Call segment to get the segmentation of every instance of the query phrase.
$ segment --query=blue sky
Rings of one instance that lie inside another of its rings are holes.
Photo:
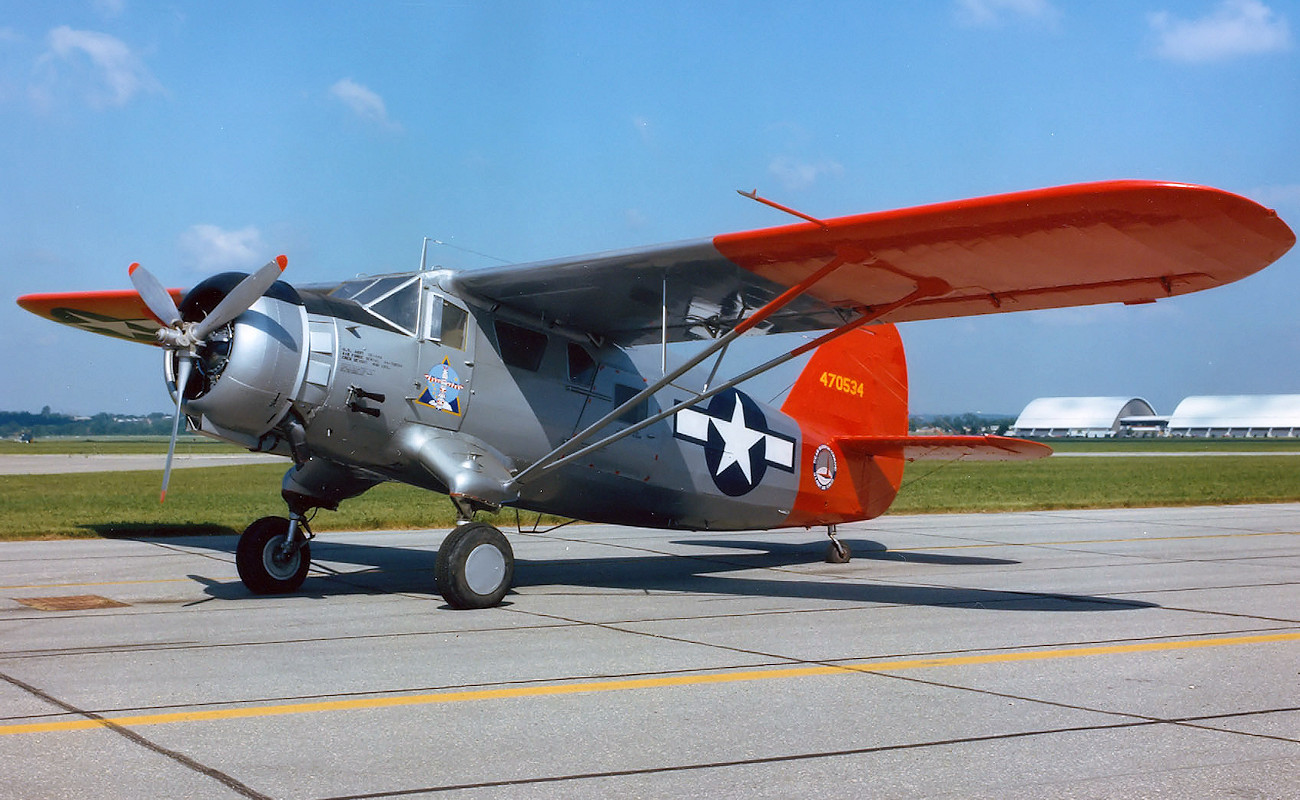
[[[1134,177],[1202,183],[1251,196],[1300,225],[1300,2],[1281,0],[937,0],[911,3],[615,2],[179,3],[0,1],[0,295],[129,287],[126,265],[139,260],[169,285],[186,287],[215,271],[256,268],[280,252],[288,254],[290,282],[311,283],[416,267],[424,235],[464,248],[434,247],[430,260],[465,269],[495,263],[467,251],[523,262],[785,224],[788,219],[733,193],[750,188],[822,218],[1081,181]],[[1229,287],[1145,307],[1098,307],[903,325],[916,412],[1017,412],[1035,396],[1142,395],[1163,413],[1191,394],[1300,393],[1300,255],[1293,253],[1263,272]],[[159,352],[53,325],[7,301],[0,308],[0,409],[146,412],[168,408]]]

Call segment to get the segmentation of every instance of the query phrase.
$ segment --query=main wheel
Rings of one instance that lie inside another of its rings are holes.
[[[292,554],[285,556],[282,549],[289,531],[289,520],[281,517],[264,517],[251,524],[240,537],[236,551],[236,564],[239,576],[247,588],[255,594],[276,594],[292,592],[298,589],[304,581],[310,565],[310,547],[306,541],[301,542]]]
[[[847,544],[837,541],[833,541],[829,544],[825,559],[826,563],[837,564],[842,564],[849,563],[851,559],[851,552]]]
[[[481,522],[462,525],[451,532],[439,548],[435,568],[435,577],[438,590],[449,605],[457,609],[478,609],[491,607],[500,603],[512,584],[514,561],[512,549],[506,537],[495,527]]]

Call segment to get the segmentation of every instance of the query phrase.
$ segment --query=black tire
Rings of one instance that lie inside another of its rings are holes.
[[[290,559],[282,559],[278,550],[284,542],[289,530],[289,520],[281,517],[264,517],[251,524],[240,537],[236,551],[236,564],[239,576],[247,588],[255,594],[280,594],[296,591],[303,583],[310,566],[310,543],[303,541]]]
[[[832,564],[842,564],[849,563],[851,559],[851,551],[847,544],[841,542],[837,544],[833,542],[828,545],[825,561]]]
[[[451,532],[439,548],[435,568],[436,587],[450,607],[457,609],[481,609],[498,605],[512,586],[514,563],[513,551],[506,537],[496,528],[484,522],[464,524]]]

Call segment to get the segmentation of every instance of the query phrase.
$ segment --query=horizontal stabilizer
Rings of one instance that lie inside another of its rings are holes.
[[[899,436],[862,436],[835,436],[835,444],[847,455],[869,456],[884,455],[898,456],[900,449],[906,461],[933,460],[1004,461],[1037,459],[1051,455],[1052,449],[1045,444],[1027,440],[993,435]]]

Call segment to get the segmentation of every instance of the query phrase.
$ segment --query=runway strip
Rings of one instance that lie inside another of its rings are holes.
[[[824,534],[817,531],[707,534],[578,525],[541,535],[509,534],[517,557],[517,587],[501,608],[451,612],[432,589],[432,560],[445,532],[327,534],[312,542],[315,565],[300,593],[253,598],[239,584],[232,565],[233,537],[2,543],[0,547],[0,798],[169,796],[326,799],[410,797],[936,797],[1284,796],[1300,782],[1300,706],[1294,694],[1300,640],[1300,503],[1252,506],[892,517],[839,529],[856,556],[846,566],[823,563]],[[43,611],[20,602],[41,599],[115,604],[86,611]]]

